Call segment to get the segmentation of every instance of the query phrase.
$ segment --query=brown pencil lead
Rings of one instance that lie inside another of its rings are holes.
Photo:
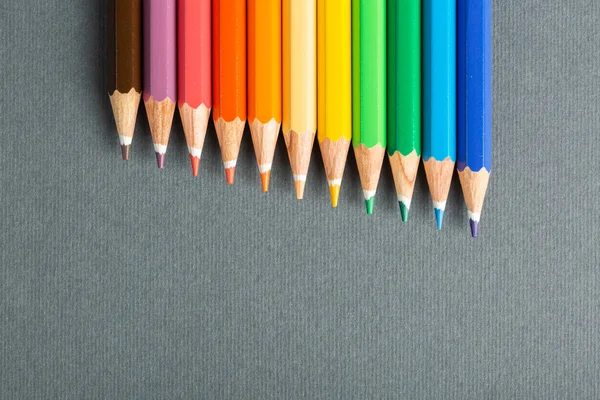
[[[122,159],[125,160],[129,160],[130,145],[123,145],[121,146],[122,154]]]

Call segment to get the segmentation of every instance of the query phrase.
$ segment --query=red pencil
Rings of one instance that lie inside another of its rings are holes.
[[[178,104],[192,166],[192,175],[197,176],[204,141],[212,102],[211,73],[211,0],[178,0]]]

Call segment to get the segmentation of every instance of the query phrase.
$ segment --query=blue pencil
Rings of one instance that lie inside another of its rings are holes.
[[[456,0],[423,0],[423,7],[423,157],[425,169],[436,218],[437,228],[441,229],[445,207],[456,159]]]
[[[458,0],[457,36],[458,46],[457,54],[458,110],[458,131],[457,168],[469,217],[472,236],[476,237],[478,233],[478,225],[491,170],[492,144],[492,95],[491,91],[492,71],[491,44],[491,0]]]

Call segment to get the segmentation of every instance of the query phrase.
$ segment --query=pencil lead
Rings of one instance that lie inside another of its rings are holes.
[[[329,186],[330,197],[331,199],[331,204],[333,208],[336,208],[338,204],[339,195],[340,191],[340,185],[338,185],[334,184]]]
[[[439,230],[443,229],[442,228],[443,221],[444,215],[444,210],[438,208],[434,208],[435,215],[437,228]]]
[[[233,167],[225,168],[225,169],[227,184],[231,185],[234,184],[235,170],[235,166]]]
[[[155,152],[156,156],[157,164],[160,169],[164,168],[164,166],[165,154],[162,154],[158,152]]]
[[[367,215],[373,215],[374,205],[375,194],[368,199],[365,199],[366,211]]]
[[[472,219],[469,220],[470,224],[471,232],[473,238],[476,238],[478,235],[478,221],[475,221]]]
[[[189,154],[192,168],[192,173],[195,178],[198,174],[199,167],[200,163],[200,158],[196,157],[191,154]]]
[[[295,186],[296,194],[297,199],[299,200],[303,199],[305,184],[305,180],[303,179],[298,179],[294,181]]]
[[[129,160],[130,145],[121,145],[122,155],[122,159],[125,160]]]
[[[402,222],[408,222],[409,208],[404,202],[400,201],[399,200],[399,205],[400,209]]]
[[[262,192],[268,192],[269,188],[270,176],[271,170],[270,170],[260,173],[261,185]]]

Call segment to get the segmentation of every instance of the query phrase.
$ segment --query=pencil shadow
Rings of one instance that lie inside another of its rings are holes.
[[[338,207],[343,206],[343,204],[349,204],[350,208],[364,212],[364,198],[354,152],[352,145],[351,144],[348,153],[346,165],[344,171],[344,175],[340,192],[340,201]]]
[[[294,195],[294,186],[291,168],[288,155],[287,148],[285,144],[285,140],[281,131],[280,132],[277,142],[273,162],[273,168],[271,174],[271,181],[269,191],[279,194],[280,193],[285,193],[285,195]]]
[[[94,41],[97,45],[96,58],[95,62],[99,67],[95,69],[96,73],[94,78],[93,93],[99,108],[100,107],[102,140],[101,142],[102,152],[107,151],[115,151],[116,129],[114,123],[114,118],[112,113],[112,109],[108,95],[107,79],[106,78],[108,69],[107,66],[108,61],[107,57],[108,19],[108,2],[105,1],[95,2],[98,8],[98,24],[97,28],[93,30],[92,34],[97,36]]]
[[[328,187],[327,180],[320,150],[320,147],[318,143],[317,136],[315,135],[307,179],[305,191],[305,198],[318,201],[320,203],[329,201]]]
[[[377,200],[375,206],[375,210],[386,214],[392,217],[399,217],[400,215],[399,207],[397,201],[397,196],[391,168],[388,155],[386,151],[382,165],[380,177],[377,192]]]

